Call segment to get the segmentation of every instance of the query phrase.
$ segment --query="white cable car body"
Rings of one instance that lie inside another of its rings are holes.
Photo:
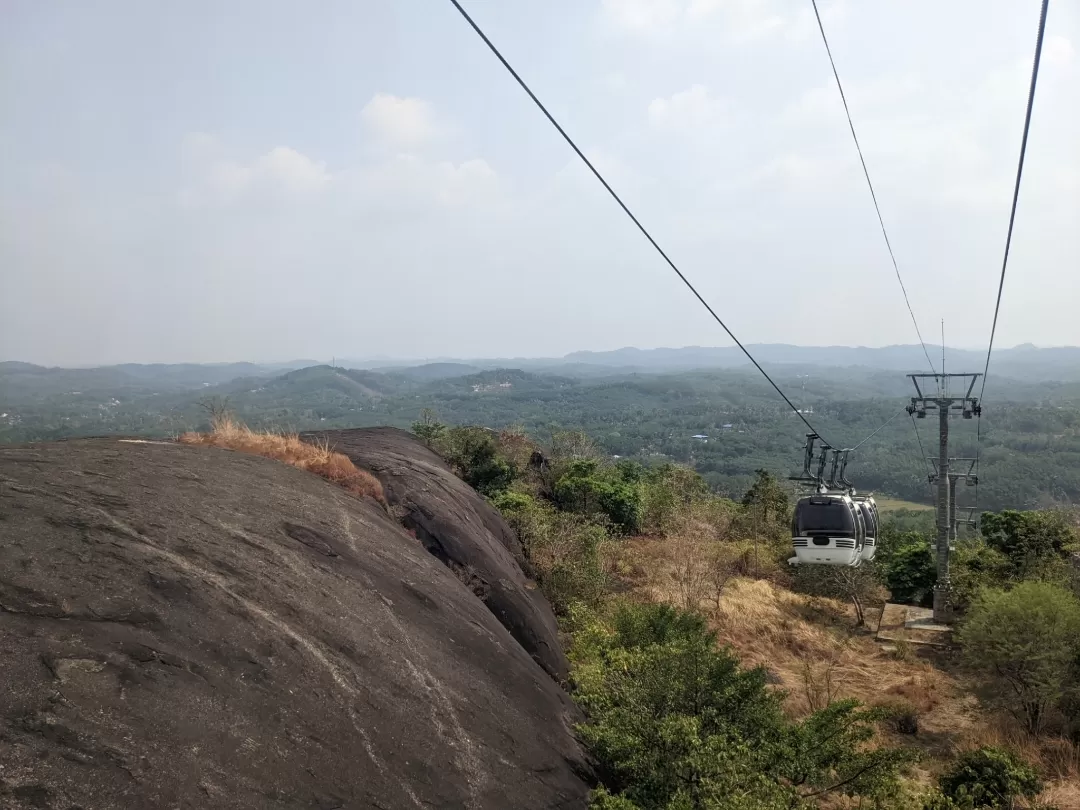
[[[880,516],[873,496],[857,496],[854,500],[862,515],[865,529],[865,540],[861,556],[862,561],[872,561],[876,554],[877,538],[880,532]]]
[[[809,495],[800,499],[795,506],[792,528],[792,541],[795,556],[788,560],[791,565],[811,564],[815,565],[856,566],[862,562],[865,545],[866,534],[862,511],[847,493],[826,492]]]

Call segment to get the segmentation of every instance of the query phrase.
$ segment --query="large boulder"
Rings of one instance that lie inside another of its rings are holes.
[[[567,696],[457,577],[372,501],[362,500],[310,474],[269,460],[224,450],[163,443],[97,439],[0,448],[0,808],[231,808],[491,808],[574,808],[586,805],[586,766],[570,729],[578,716]]]
[[[549,602],[524,572],[528,568],[516,535],[494,508],[451,471],[445,462],[409,433],[396,428],[382,427],[318,432],[304,435],[309,441],[328,442],[332,448],[347,455],[357,466],[369,471],[380,479],[391,507],[406,528],[415,533],[429,551],[453,570],[483,601],[520,644],[556,679],[565,680],[569,668],[559,641],[557,623]]]

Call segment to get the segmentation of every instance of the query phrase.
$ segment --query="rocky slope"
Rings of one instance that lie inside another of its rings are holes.
[[[360,500],[310,474],[264,459],[211,448],[99,439],[0,448],[0,808],[392,808],[584,808],[586,767],[570,730],[576,711],[550,674],[562,665],[560,656],[547,655],[546,672],[514,636],[459,578],[374,502]],[[440,501],[470,519],[477,506],[446,491]],[[528,582],[511,568],[509,582]]]
[[[500,514],[468,485],[458,478],[438,455],[429,450],[411,434],[396,428],[382,427],[305,433],[310,441],[328,442],[333,449],[348,456],[357,466],[379,477],[393,512],[432,554],[448,566],[488,607],[513,636],[555,679],[566,679],[568,665],[559,642],[556,619],[546,598],[524,574],[528,567],[517,538]]]

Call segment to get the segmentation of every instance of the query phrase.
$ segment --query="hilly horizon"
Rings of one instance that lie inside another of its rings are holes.
[[[431,379],[482,369],[515,367],[594,366],[624,370],[641,369],[732,367],[751,363],[738,346],[697,346],[642,348],[628,346],[610,350],[577,350],[561,356],[467,357],[445,356],[429,358],[357,357],[339,356],[332,361],[309,359],[267,362],[233,361],[162,363],[123,363],[70,366],[45,365],[18,360],[0,361],[0,370],[32,372],[63,370],[116,369],[140,378],[166,373],[182,379],[192,374],[220,380],[251,374],[281,372],[313,366],[330,365],[387,372],[423,368],[421,377]],[[803,364],[826,366],[863,366],[893,370],[926,371],[930,363],[939,371],[942,359],[942,345],[926,344],[926,351],[918,344],[899,344],[876,347],[844,345],[802,345],[783,343],[746,344],[746,348],[760,363]],[[994,348],[991,365],[1016,366],[1026,380],[1034,372],[1073,371],[1080,377],[1080,345],[1040,347],[1028,342],[1009,348]],[[945,346],[946,369],[980,370],[987,359],[984,351]]]

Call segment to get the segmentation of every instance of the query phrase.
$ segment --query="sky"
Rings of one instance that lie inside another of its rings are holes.
[[[588,172],[447,0],[185,1],[4,0],[0,11],[0,358],[61,365],[290,359],[556,356],[581,350],[732,343]],[[916,342],[808,0],[463,0],[463,4],[742,342],[876,346]],[[823,18],[911,305],[926,341],[960,347],[985,347],[993,315],[1039,14],[1039,0],[821,0]],[[1052,2],[996,345],[1080,345],[1080,6]]]

